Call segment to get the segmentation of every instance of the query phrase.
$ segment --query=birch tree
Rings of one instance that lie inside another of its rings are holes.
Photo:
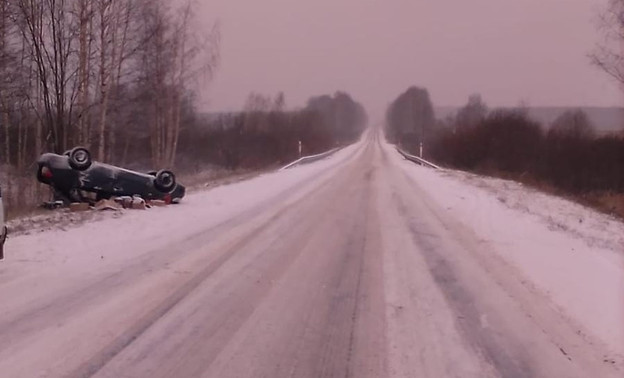
[[[46,142],[50,150],[60,152],[71,144],[71,116],[73,101],[72,85],[75,74],[71,64],[75,31],[67,0],[18,0],[16,20],[31,59],[36,67],[37,80],[40,87],[43,109],[33,108],[44,125]]]
[[[120,160],[135,143],[137,148],[147,138],[152,161],[159,166],[174,166],[185,112],[192,111],[193,93],[202,78],[210,76],[218,61],[218,27],[205,33],[194,23],[195,2],[189,0],[178,6],[164,0],[0,0],[0,156],[9,164],[23,163],[44,151],[62,152],[78,144],[90,148],[99,160]],[[120,149],[115,142],[124,139]]]
[[[207,35],[200,35],[189,28],[193,24],[194,2],[189,0],[179,9],[172,9],[163,1],[158,0],[150,2],[143,12],[143,34],[149,37],[142,48],[140,61],[142,70],[140,81],[144,90],[158,94],[152,103],[152,112],[150,117],[151,133],[150,143],[154,165],[165,166],[174,166],[180,131],[181,114],[186,97],[190,94],[189,82],[211,74],[218,62],[218,27],[213,28],[212,32]]]

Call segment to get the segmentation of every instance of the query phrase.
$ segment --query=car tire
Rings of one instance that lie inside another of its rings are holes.
[[[171,192],[176,186],[176,180],[175,175],[170,171],[166,170],[162,170],[157,172],[154,179],[154,185],[156,189],[162,192],[167,193]]]
[[[81,147],[73,148],[69,154],[69,163],[72,168],[81,171],[88,169],[92,163],[92,159],[90,153],[86,148]]]

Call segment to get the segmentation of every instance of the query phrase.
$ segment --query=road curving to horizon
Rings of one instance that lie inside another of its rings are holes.
[[[620,377],[619,361],[611,363],[612,350],[584,326],[571,319],[513,265],[496,253],[487,238],[456,218],[423,185],[405,170],[422,168],[409,165],[373,131],[360,142],[326,160],[189,197],[179,208],[158,209],[151,214],[133,214],[69,230],[22,236],[7,246],[7,262],[0,269],[0,376],[13,377],[371,377]],[[40,244],[48,237],[51,247],[28,248]]]

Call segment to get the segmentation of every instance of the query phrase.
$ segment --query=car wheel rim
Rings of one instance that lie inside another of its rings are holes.
[[[167,187],[171,185],[172,184],[172,180],[171,175],[167,174],[163,174],[161,177],[161,182],[163,186]]]
[[[87,154],[83,151],[77,151],[74,157],[77,162],[82,163],[86,162],[87,160]]]

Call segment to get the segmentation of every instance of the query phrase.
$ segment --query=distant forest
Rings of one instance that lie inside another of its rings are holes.
[[[536,116],[552,113],[543,109],[489,109],[479,94],[471,95],[466,106],[443,115],[437,115],[426,88],[412,87],[395,99],[388,108],[385,133],[389,141],[414,154],[419,154],[422,143],[424,157],[445,166],[479,173],[516,179],[542,187],[585,198],[622,198],[624,193],[624,134],[621,129],[611,132],[599,131],[584,109],[567,109],[560,113],[549,123],[540,123]],[[608,208],[617,206],[609,203]]]
[[[624,107],[548,107],[543,106],[539,107],[528,107],[528,114],[531,119],[538,122],[542,125],[547,128],[561,115],[571,110],[580,109],[585,113],[598,134],[605,134],[624,131]],[[436,106],[435,111],[436,117],[441,120],[455,116],[462,107],[442,106]],[[508,110],[519,110],[519,108],[504,108]]]

